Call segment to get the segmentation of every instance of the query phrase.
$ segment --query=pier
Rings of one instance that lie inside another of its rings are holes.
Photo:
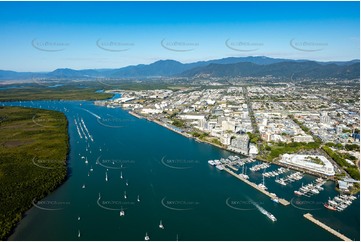
[[[230,164],[228,164],[228,167],[237,172],[238,170],[239,169]]]
[[[249,181],[248,180],[241,177],[237,174],[228,168],[226,167],[225,166],[224,170],[235,177],[247,184],[261,192],[271,198],[272,199],[277,197],[273,195],[271,195],[271,193],[259,187],[254,183]],[[279,203],[285,206],[289,205],[291,203],[286,200],[281,198],[278,198]]]
[[[314,223],[327,231],[336,236],[344,241],[353,241],[344,235],[336,231],[330,227],[321,222],[313,217],[313,215],[309,213],[303,215],[304,217]]]

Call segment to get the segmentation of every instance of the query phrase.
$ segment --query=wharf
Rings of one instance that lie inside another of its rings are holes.
[[[308,213],[303,215],[304,217],[314,223],[327,231],[336,236],[344,241],[352,241],[352,240],[328,226],[318,220],[314,218],[312,214]]]
[[[259,187],[254,183],[249,181],[248,180],[241,177],[237,174],[228,168],[228,165],[226,165],[227,167],[224,168],[225,171],[242,181],[247,184],[261,192],[266,195],[273,199],[273,198],[277,198],[275,197],[277,196],[271,195],[271,193]],[[279,203],[285,206],[286,206],[290,204],[291,203],[286,200],[281,198],[278,198]]]

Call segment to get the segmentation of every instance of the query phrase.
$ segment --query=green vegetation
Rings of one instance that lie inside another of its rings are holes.
[[[342,154],[336,151],[334,151],[329,147],[326,145],[325,144],[322,148],[337,164],[344,168],[347,173],[353,178],[359,180],[360,178],[360,174],[358,168],[355,166],[353,166],[346,161],[345,159],[349,159],[348,158],[347,154]],[[346,156],[347,158],[344,157]]]
[[[183,128],[185,127],[185,123],[184,121],[179,119],[173,118],[172,121],[172,125],[177,126],[175,127]]]
[[[224,146],[223,145],[217,138],[214,138],[210,141],[213,143],[220,146]]]
[[[321,139],[318,137],[312,134],[310,130],[299,121],[292,115],[287,116],[294,121],[306,134],[311,135],[316,143],[321,143]]]
[[[309,160],[310,161],[316,164],[323,165],[324,164],[321,160],[320,158],[316,157],[307,157]]]
[[[257,143],[261,138],[259,134],[247,132],[248,135],[250,139],[250,142],[253,143],[257,144]]]
[[[192,136],[200,139],[203,140],[210,135],[206,134],[208,133],[202,132],[197,132],[195,131],[190,133]]]
[[[271,161],[279,156],[287,153],[291,154],[292,153],[296,153],[303,150],[309,150],[316,149],[320,147],[320,143],[316,142],[305,143],[303,142],[297,142],[287,143],[280,142],[270,145],[272,146],[266,145],[264,148],[264,153],[261,158]]]
[[[0,146],[0,238],[3,241],[20,220],[24,212],[32,206],[33,199],[38,200],[44,197],[52,191],[62,183],[66,177],[67,170],[66,161],[68,146],[67,119],[63,114],[58,112],[38,109],[14,107],[0,107],[0,131],[1,135]],[[51,169],[41,168],[47,167]]]
[[[360,184],[358,183],[354,183],[353,187],[350,189],[350,193],[353,194],[358,194],[360,191]]]
[[[34,85],[23,88],[19,88],[9,89],[0,90],[0,101],[7,101],[30,100],[99,100],[112,98],[113,94],[107,93],[95,93],[96,90],[101,89],[101,87],[95,88],[81,85],[76,86],[74,85],[66,85],[55,88],[51,88],[44,86],[38,85]]]
[[[170,119],[171,119],[175,118],[178,114],[178,112],[174,112],[172,113],[167,117]]]
[[[351,151],[360,151],[360,146],[356,144],[346,144],[345,147],[346,150]]]
[[[332,147],[338,149],[343,149],[344,147],[342,144],[338,143],[337,144],[330,142],[326,143],[327,146]]]

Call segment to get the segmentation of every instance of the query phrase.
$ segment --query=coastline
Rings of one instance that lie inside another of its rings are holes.
[[[146,119],[166,128],[187,138],[192,138],[198,142],[207,143],[214,146],[237,154],[237,155],[241,155],[245,157],[252,157],[246,155],[240,154],[221,146],[205,141],[199,139],[188,134],[184,132],[180,132],[176,130],[164,123],[158,120],[150,118],[145,117],[131,111],[128,112],[128,113],[138,118]],[[232,171],[232,167],[228,167],[230,168],[225,168],[225,171],[230,175],[242,181],[246,184],[252,187],[272,199],[277,198],[282,205],[286,207],[292,203],[283,198],[278,198],[277,195],[275,196],[268,192],[261,189],[257,187],[257,185],[247,180],[242,178]],[[281,163],[276,161],[266,161],[259,158],[254,158],[260,161],[265,162],[295,170],[311,175],[324,178],[324,179],[329,180],[335,181],[334,177],[323,176],[320,174],[311,172],[311,171],[304,170],[300,168],[287,165]],[[320,226],[319,224],[323,224],[322,228],[327,227],[326,231],[342,239],[347,237],[343,235],[340,237],[336,231],[336,234],[331,227],[324,225],[322,222],[318,221],[314,224]],[[308,216],[303,216],[311,221],[313,220],[306,217]]]
[[[146,119],[159,125],[164,127],[168,129],[185,137],[194,139],[195,141],[209,144],[227,151],[235,153],[246,157],[251,157],[243,154],[240,154],[232,150],[228,149],[227,148],[213,143],[208,141],[202,140],[198,138],[188,134],[188,133],[178,131],[174,129],[168,125],[158,120],[149,118],[142,116],[139,114],[132,111],[128,111],[128,113],[140,119]]]
[[[56,183],[52,189],[44,192],[41,196],[34,198],[37,202],[43,199],[51,194],[55,191],[67,181],[71,173],[69,164],[70,146],[70,145],[69,122],[65,114],[65,113],[59,111],[37,108],[30,107],[12,106],[6,106],[9,107],[16,107],[30,109],[38,109],[42,111],[49,111],[53,113],[59,113],[64,116],[65,122],[65,128],[64,132],[66,135],[66,151],[64,163],[65,167],[65,173],[61,174],[61,178]],[[9,229],[10,230],[6,233],[4,235],[1,239],[2,241],[8,240],[11,238],[21,222],[26,216],[26,215],[30,209],[31,210],[34,206],[32,201],[30,201],[30,203],[24,205],[23,209],[19,210],[20,216],[15,217],[13,221],[14,222]]]
[[[323,177],[321,178],[328,180],[335,181],[337,180],[333,177],[329,177],[316,172],[314,172],[300,168],[295,166],[289,165],[284,164],[277,161],[270,161],[262,159],[262,158],[251,156],[236,152],[235,151],[208,141],[202,140],[187,133],[178,131],[174,129],[168,125],[156,119],[148,118],[132,111],[128,111],[128,113],[140,119],[146,119],[170,130],[185,137],[194,139],[195,141],[209,144],[221,149],[249,158],[253,158],[259,161],[270,163],[279,166],[292,169],[310,175],[318,177]]]

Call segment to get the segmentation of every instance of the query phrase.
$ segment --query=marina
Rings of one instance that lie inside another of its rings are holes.
[[[98,107],[86,102],[56,102],[42,101],[31,104],[62,111],[66,107],[69,120],[76,119],[88,138],[80,137],[74,122],[69,122],[70,149],[69,162],[72,174],[62,186],[44,200],[69,202],[69,206],[62,206],[61,212],[44,212],[35,207],[29,211],[16,229],[10,240],[77,240],[77,229],[81,230],[81,240],[144,240],[146,231],[151,240],[174,240],[179,233],[182,240],[289,240],[296,238],[300,240],[307,240],[308,236],[302,232],[312,228],[314,240],[338,240],[335,236],[312,224],[302,218],[304,212],[292,206],[287,206],[295,195],[290,187],[281,186],[261,174],[272,171],[279,172],[280,167],[270,164],[269,171],[262,169],[252,172],[249,168],[261,162],[250,158],[241,157],[229,152],[204,143],[199,143],[169,131],[144,119],[136,119],[123,110]],[[346,226],[337,227],[349,237],[358,238],[359,234],[353,214],[358,211],[359,198],[341,213],[329,211],[323,206],[312,212],[327,218],[327,213],[338,217]],[[269,213],[263,213],[254,208],[247,213],[237,212],[225,205],[225,200],[229,197],[245,202],[244,193]],[[117,120],[130,120],[122,123],[127,129],[106,127],[99,124],[95,116],[77,107],[82,107],[102,118],[102,123],[106,122],[106,117]],[[330,181],[322,186],[325,190],[314,198],[326,202],[328,196],[333,197],[338,195],[334,188],[334,183]],[[179,211],[182,216],[175,216],[175,211],[164,207],[161,202],[164,198],[164,205],[177,204],[177,200],[186,204],[197,204],[185,212]],[[174,167],[180,162],[185,162],[187,169],[174,169],[163,165],[160,161],[165,155]],[[259,224],[265,233],[257,233],[257,229],[244,228],[248,224]],[[301,180],[306,185],[317,178],[306,175]],[[209,231],[209,225],[219,226],[222,232]],[[92,142],[82,124],[81,117],[94,141]],[[219,219],[225,216],[229,218],[220,226]],[[287,221],[290,211],[294,215],[294,219]],[[208,217],[209,223],[204,225],[203,215]],[[301,181],[295,181],[297,189],[301,187]],[[258,185],[264,183],[268,190],[263,189]],[[143,138],[139,140],[138,133],[144,134]],[[164,229],[159,228],[161,219]],[[190,151],[179,150],[180,146]],[[104,222],[94,224],[97,219]],[[289,175],[285,172],[277,176]],[[121,206],[125,216],[121,216]],[[202,211],[215,211],[209,214]],[[277,219],[274,223],[271,214]],[[81,222],[77,219],[81,214]],[[235,226],[240,229],[234,230]]]
[[[283,174],[290,171],[289,170],[289,169],[282,167],[280,167],[275,171],[266,172],[262,173],[262,175],[268,178],[275,177],[279,175]]]
[[[227,168],[224,168],[224,170],[233,176],[237,178],[247,184],[264,194],[272,199],[273,199],[277,198],[279,203],[285,206],[287,206],[291,203],[286,200],[282,198],[278,198],[277,195],[271,193],[263,189],[256,184],[247,180],[235,173],[231,170]]]
[[[287,186],[286,185],[302,179],[303,176],[301,172],[296,172],[294,173],[293,173],[289,175],[284,178],[277,178],[276,177],[275,182],[283,186]]]
[[[250,170],[254,172],[257,171],[262,170],[260,169],[265,169],[271,166],[267,163],[262,163],[257,165],[256,165],[250,168]]]
[[[294,193],[299,196],[302,196],[311,197],[311,196],[319,194],[320,192],[324,190],[322,186],[326,183],[325,182],[322,178],[318,178],[315,182],[310,183],[306,185],[301,184],[303,185],[298,189],[300,190],[295,190]]]
[[[354,200],[357,199],[355,196],[351,195],[339,195],[337,196],[336,196],[332,199],[328,198],[330,199],[324,204],[325,208],[329,209],[329,210],[341,212],[351,205]]]

